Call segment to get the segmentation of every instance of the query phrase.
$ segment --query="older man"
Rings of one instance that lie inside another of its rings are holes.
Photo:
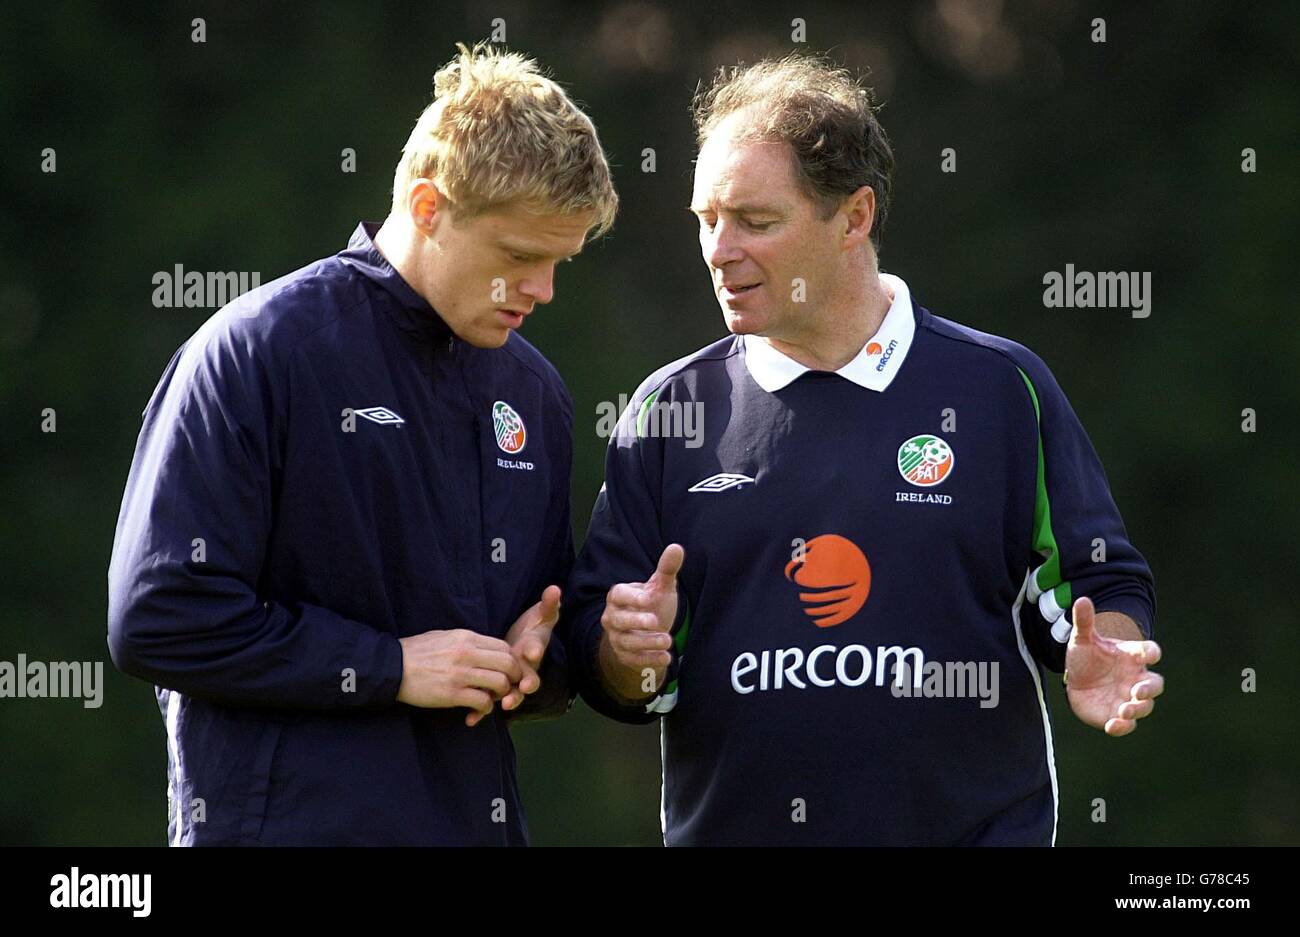
[[[662,718],[664,835],[667,844],[1051,844],[1056,836],[1057,785],[1043,669],[1067,670],[1069,703],[1080,720],[1116,736],[1131,732],[1163,688],[1153,641],[1154,595],[1148,565],[1130,544],[1089,440],[1044,362],[1016,343],[942,319],[918,305],[903,278],[879,272],[877,261],[894,160],[867,91],[844,72],[813,58],[793,56],[723,72],[696,100],[698,156],[692,205],[704,260],[730,336],[659,370],[642,384],[609,446],[605,480],[568,592],[573,631],[570,661],[589,703],[607,715],[633,723]],[[703,445],[665,437],[657,412],[699,408]]]

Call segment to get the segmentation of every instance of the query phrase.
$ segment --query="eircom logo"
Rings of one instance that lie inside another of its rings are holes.
[[[880,373],[884,370],[898,345],[898,340],[891,340],[885,349],[883,354],[875,369]]]
[[[824,688],[837,686],[858,687],[871,681],[878,688],[890,677],[901,686],[906,674],[911,673],[914,689],[920,689],[925,663],[924,653],[917,647],[877,646],[874,653],[864,644],[851,644],[842,648],[825,643],[805,653],[800,647],[782,648],[742,653],[735,658],[730,670],[731,684],[736,693],[746,695],[756,691],[780,690],[787,686],[800,690],[815,687]]]
[[[814,538],[797,551],[784,570],[785,578],[808,590],[799,593],[806,614],[821,628],[839,625],[862,609],[870,590],[871,572],[867,558],[860,548],[847,538],[833,534],[825,534]]]
[[[732,689],[740,695],[769,690],[823,688],[838,686],[856,687],[871,683],[880,688],[888,677],[899,683],[910,673],[914,687],[920,688],[925,662],[924,653],[917,647],[879,645],[873,650],[862,644],[837,645],[823,644],[806,651],[799,646],[740,653],[733,661],[730,672]],[[803,589],[798,593],[805,613],[819,629],[842,624],[855,616],[865,603],[871,588],[871,569],[865,553],[852,541],[836,534],[823,534],[801,545],[784,569],[785,578]]]

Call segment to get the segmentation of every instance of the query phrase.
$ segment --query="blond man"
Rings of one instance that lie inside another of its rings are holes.
[[[391,210],[382,226],[360,223],[346,249],[277,280],[215,315],[174,355],[148,405],[120,514],[110,571],[109,645],[118,668],[155,684],[167,736],[171,844],[524,844],[527,840],[507,719],[564,710],[570,701],[561,643],[549,641],[572,554],[569,515],[572,403],[556,371],[518,332],[527,317],[553,299],[555,268],[612,223],[617,203],[608,166],[591,122],[558,86],[521,55],[464,47],[436,76],[434,100],[419,118],[396,169]]]

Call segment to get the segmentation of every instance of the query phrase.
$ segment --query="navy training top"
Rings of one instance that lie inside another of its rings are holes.
[[[1091,442],[1045,363],[1021,345],[947,321],[912,303],[906,282],[882,273],[895,298],[880,328],[854,360],[837,372],[812,372],[755,337],[730,336],[659,370],[640,386],[608,447],[605,479],[567,592],[571,669],[587,702],[608,716],[632,723],[662,719],[664,838],[674,844],[1053,844],[1058,796],[1044,670],[1062,671],[1074,597],[1090,596],[1098,609],[1126,612],[1150,639],[1156,610],[1151,572],[1127,536]],[[599,680],[600,615],[612,584],[647,580],[666,544],[685,546],[672,664],[661,693],[639,706],[613,698]]]
[[[569,498],[572,438],[572,402],[556,370],[518,333],[496,350],[465,344],[384,258],[371,240],[378,226],[362,224],[345,250],[252,291],[216,313],[173,357],[147,406],[118,521],[109,577],[109,646],[118,668],[155,684],[168,738],[169,840],[172,844],[523,844],[528,835],[516,785],[514,749],[501,710],[471,729],[464,725],[465,709],[422,709],[395,703],[403,669],[399,638],[433,629],[469,629],[500,638],[551,582],[562,585],[572,562]],[[569,700],[562,642],[552,641],[532,709],[564,710]]]

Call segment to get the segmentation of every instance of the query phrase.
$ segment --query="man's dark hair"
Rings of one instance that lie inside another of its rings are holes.
[[[781,58],[719,69],[709,86],[699,85],[691,107],[699,146],[722,121],[738,111],[747,111],[749,118],[738,138],[790,143],[806,193],[819,205],[821,218],[828,218],[838,209],[844,198],[866,184],[875,192],[876,210],[869,239],[879,253],[881,235],[890,204],[894,158],[887,138],[877,119],[872,93],[845,69],[820,56],[792,53]]]

